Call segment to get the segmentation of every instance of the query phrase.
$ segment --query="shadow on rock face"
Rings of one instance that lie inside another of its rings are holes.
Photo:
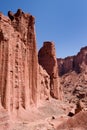
[[[13,12],[9,11],[8,12],[8,16],[12,22],[14,20],[14,16]]]

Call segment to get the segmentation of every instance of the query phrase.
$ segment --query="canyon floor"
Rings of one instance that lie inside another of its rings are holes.
[[[2,110],[0,116],[0,130],[87,130],[87,111],[81,111],[72,117],[68,116],[70,111],[74,113],[76,105],[75,107],[75,105],[70,103],[71,104],[61,101],[63,102],[54,99],[50,99],[50,101],[48,100],[39,104],[38,108],[34,107],[29,111],[24,111],[23,109],[19,109],[19,111],[17,113],[17,118],[12,115],[12,119],[11,121],[11,117],[7,114],[5,110]],[[14,121],[13,119],[14,117]]]
[[[49,99],[51,100],[47,100],[47,103],[46,101],[39,104],[38,108],[32,107],[33,108],[29,111],[30,110],[26,111],[22,110],[24,109],[20,109],[17,114],[17,118],[12,116],[12,120],[13,118],[15,119],[11,121],[11,117],[10,119],[9,116],[6,112],[5,110],[1,110],[0,119],[0,130],[56,130],[57,126],[62,123],[62,122],[68,118],[70,117],[67,116],[70,110],[74,108],[74,105],[72,104],[69,105],[69,104],[53,99]]]

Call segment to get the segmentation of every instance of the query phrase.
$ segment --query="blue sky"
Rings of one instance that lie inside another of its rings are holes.
[[[25,12],[27,12],[35,16],[36,21],[35,26],[36,32],[37,46],[38,50],[42,45],[44,41],[52,41],[55,43],[56,49],[56,53],[57,57],[64,57],[76,54],[80,49],[82,47],[87,46],[87,0],[24,0],[0,0],[0,11],[4,13],[6,15],[9,10],[11,10],[15,13],[17,9],[20,8]]]

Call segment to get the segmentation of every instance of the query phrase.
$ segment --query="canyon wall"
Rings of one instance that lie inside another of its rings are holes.
[[[37,72],[38,62],[36,48],[36,40],[35,35],[34,24],[35,22],[34,17],[29,14],[25,14],[21,11],[23,10],[18,9],[17,13],[14,14],[9,11],[8,13],[9,17],[10,18],[3,16],[4,15],[0,14],[0,102],[1,106],[2,106],[10,111],[14,111],[15,109],[19,109],[19,107],[22,107],[26,109],[29,108],[29,105],[37,102]]]
[[[81,48],[80,52],[76,55],[75,56],[67,57],[64,59],[61,58],[57,59],[59,71],[59,75],[62,76],[62,75],[72,71],[76,71],[74,72],[79,73],[83,71],[84,69],[84,72],[87,68],[87,47],[82,47],[84,48]]]
[[[80,52],[76,55],[71,57],[68,57],[64,59],[57,59],[58,63],[59,72],[60,78],[60,85],[62,86],[64,94],[64,100],[75,103],[79,100],[83,102],[85,108],[86,106],[87,108],[87,46],[82,48],[81,48]]]
[[[36,36],[34,26],[35,22],[35,18],[31,15],[29,14],[25,14],[21,9],[17,9],[19,10],[14,14],[10,11],[8,13],[8,17],[3,15],[4,14],[0,13],[0,107],[2,107],[6,109],[10,112],[14,112],[22,108],[26,110],[26,109],[30,109],[31,104],[32,105],[36,105],[42,100],[49,100],[51,95],[52,97],[61,99],[62,97],[60,93],[62,91],[59,86],[59,84],[57,64],[54,46],[51,42],[43,44],[47,49],[46,53],[49,53],[48,57],[44,57],[47,59],[44,59],[46,64],[47,69],[38,64],[38,60],[36,44]],[[50,55],[50,60],[49,58]]]

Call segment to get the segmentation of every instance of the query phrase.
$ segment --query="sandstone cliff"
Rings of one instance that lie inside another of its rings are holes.
[[[60,94],[59,83],[57,71],[57,64],[55,52],[54,45],[50,43],[49,44],[45,43],[45,48],[46,46],[47,53],[49,53],[48,58],[45,59],[46,65],[49,70],[45,68],[44,69],[38,64],[38,60],[36,44],[36,36],[34,26],[35,22],[35,18],[31,15],[30,14],[26,14],[20,9],[19,8],[15,14],[10,11],[9,10],[8,15],[10,17],[4,16],[1,12],[0,15],[0,107],[2,107],[9,111],[11,114],[11,112],[15,113],[17,111],[22,108],[26,110],[31,109],[30,106],[35,105],[37,105],[40,101],[45,100],[49,100],[50,98],[50,94],[54,96],[51,97],[62,99],[59,97],[63,97]],[[52,64],[51,68],[49,67],[49,63]],[[50,58],[49,61],[46,61],[49,57],[50,54]]]
[[[67,57],[64,59],[61,58],[57,59],[57,61],[59,70],[58,74],[59,72],[59,76],[65,75],[64,74],[69,72],[73,70],[74,69],[73,66],[73,57]]]
[[[85,106],[83,107],[87,107],[87,47],[83,47],[85,48],[82,48],[78,54],[76,56],[68,57],[64,59],[59,59],[57,60],[58,62],[59,73],[61,81],[61,86],[63,87],[64,93],[64,99],[67,101],[75,103],[79,100],[81,100]]]
[[[84,48],[81,48],[80,52],[76,55],[74,56],[64,58],[66,59],[59,58],[61,59],[57,59],[59,71],[59,75],[62,76],[62,75],[67,73],[71,71],[76,71],[74,72],[79,73],[83,71],[84,70],[85,72],[87,65],[87,47],[82,47]]]
[[[37,67],[38,63],[36,49],[36,42],[35,35],[34,24],[35,22],[34,17],[29,14],[25,14],[21,11],[23,10],[18,9],[17,13],[13,14],[13,19],[6,17],[1,14],[0,15],[0,104],[5,108],[10,111],[14,111],[15,109],[19,109],[19,107],[22,107],[26,109],[30,107],[28,106],[33,103],[36,103],[37,97],[37,92],[36,94],[37,88]]]
[[[67,115],[69,111],[74,106],[71,106],[65,102],[54,99],[62,99],[63,95],[62,87],[63,87],[65,100],[70,102],[74,102],[79,99],[87,104],[87,76],[87,47],[81,49],[80,53],[73,57],[74,56],[64,59],[58,59],[58,66],[55,51],[55,47],[53,42],[44,42],[43,47],[39,51],[38,55],[37,57],[36,38],[35,30],[34,28],[35,20],[33,16],[29,14],[25,14],[20,8],[15,14],[10,11],[8,13],[9,18],[0,13],[0,130],[20,130],[18,129],[27,130],[43,130],[41,129],[48,130],[56,130],[56,125],[58,129],[62,127],[62,121],[67,119]],[[79,121],[79,117],[86,114],[86,112],[82,112],[81,116],[76,116],[69,121],[72,125],[75,119]],[[85,124],[87,124],[86,118],[84,118]],[[64,121],[65,129],[67,122]],[[61,75],[59,79],[58,72]],[[60,78],[61,78],[61,86],[60,83]]]

